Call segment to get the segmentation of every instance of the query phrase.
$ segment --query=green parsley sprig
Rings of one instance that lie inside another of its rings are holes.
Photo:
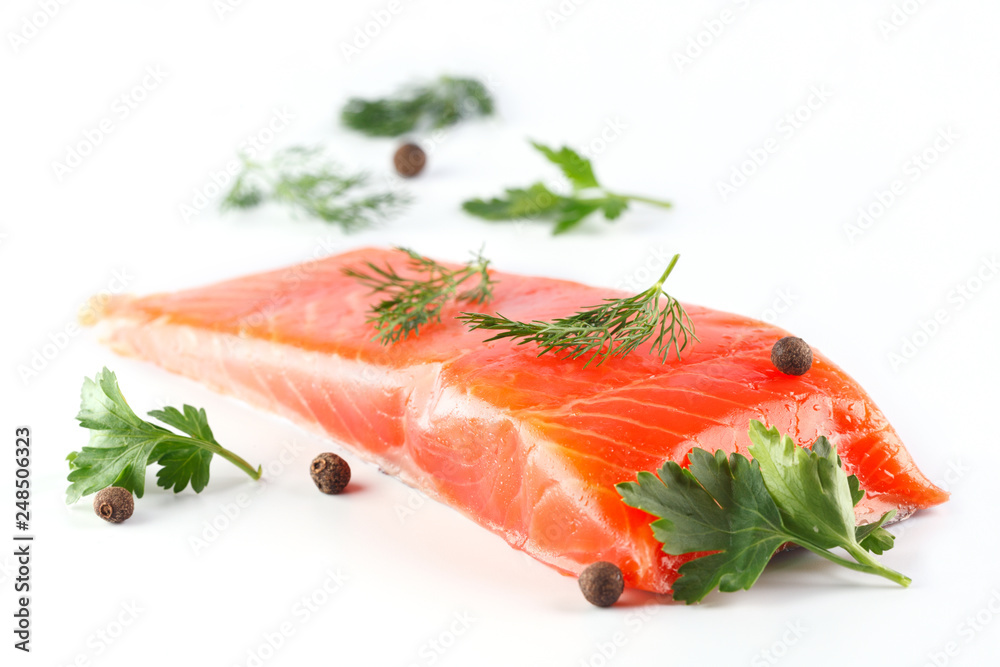
[[[512,320],[498,313],[494,315],[464,312],[458,317],[468,326],[470,331],[480,329],[499,332],[486,341],[491,341],[505,338],[520,339],[517,344],[536,343],[540,349],[539,356],[555,351],[563,353],[563,358],[574,359],[587,356],[584,368],[596,359],[598,366],[609,358],[626,356],[652,338],[651,351],[659,355],[664,364],[672,352],[680,359],[682,351],[697,338],[693,323],[679,302],[663,290],[663,285],[679,259],[676,254],[658,281],[648,289],[634,296],[607,300],[602,304],[585,308],[572,315],[548,321],[525,322]]]
[[[383,294],[384,298],[372,306],[368,319],[378,333],[375,339],[386,345],[408,338],[410,334],[417,335],[421,327],[429,323],[440,321],[442,306],[453,298],[459,301],[473,303],[485,303],[492,298],[493,281],[488,270],[490,262],[478,253],[462,268],[450,269],[407,248],[395,248],[407,254],[409,267],[418,273],[419,277],[402,276],[390,265],[380,266],[367,261],[368,272],[349,268],[344,269],[344,273],[370,288],[373,294]],[[464,282],[474,278],[476,282],[471,288],[459,291]]]
[[[217,454],[235,465],[256,481],[261,475],[261,468],[254,468],[238,455],[224,448],[215,439],[204,411],[185,404],[182,411],[172,407],[150,411],[149,415],[185,434],[181,435],[138,417],[128,405],[119,387],[115,374],[105,367],[93,380],[85,378],[81,394],[81,408],[77,417],[82,427],[90,430],[89,444],[67,456],[70,466],[66,503],[71,504],[85,496],[110,486],[123,487],[138,497],[143,497],[146,467],[155,463],[161,467],[157,474],[157,486],[180,493],[189,483],[194,491],[200,493],[209,483],[211,459]]]
[[[345,126],[371,136],[394,137],[418,130],[444,128],[474,117],[491,115],[494,110],[494,101],[487,88],[482,82],[474,79],[444,76],[435,81],[403,89],[396,96],[379,99],[367,100],[359,98],[351,98],[342,110],[341,119]]]
[[[462,208],[470,214],[490,221],[539,220],[556,222],[552,234],[561,234],[576,228],[586,217],[600,210],[607,220],[616,220],[629,206],[630,202],[640,202],[663,208],[671,208],[670,202],[640,196],[614,193],[600,185],[594,174],[591,161],[566,146],[556,150],[537,142],[532,142],[532,146],[541,153],[552,163],[559,167],[572,186],[572,193],[568,195],[557,194],[540,181],[526,188],[507,188],[503,196],[487,200],[473,199],[464,202]]]
[[[636,481],[616,485],[625,503],[659,517],[651,526],[665,553],[679,555],[697,552],[713,552],[685,563],[679,570],[680,577],[673,585],[673,598],[690,604],[701,600],[715,588],[727,593],[753,586],[776,551],[785,543],[794,543],[846,568],[881,576],[904,587],[912,580],[880,564],[871,554],[880,554],[892,547],[894,537],[881,526],[896,514],[892,509],[873,524],[855,527],[854,506],[865,496],[855,475],[847,476],[834,446],[822,436],[810,448],[798,447],[790,438],[753,420],[749,431],[753,461],[737,453],[728,456],[721,450],[713,454],[699,447],[691,450],[688,469],[667,461],[657,473],[639,472]],[[854,559],[848,560],[830,550],[841,547]]]
[[[346,173],[326,156],[322,148],[316,147],[293,146],[277,152],[269,162],[255,162],[243,156],[243,168],[222,203],[222,210],[253,208],[268,200],[283,204],[329,223],[338,224],[347,232],[368,227],[389,217],[409,202],[409,197],[404,193],[396,191],[372,192],[367,190],[369,176],[364,173]]]

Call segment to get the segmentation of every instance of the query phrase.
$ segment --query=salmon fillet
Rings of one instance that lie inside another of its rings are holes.
[[[628,586],[668,593],[681,565],[692,557],[665,555],[651,533],[650,514],[625,506],[613,486],[670,460],[681,461],[692,447],[748,454],[748,422],[758,418],[805,446],[824,434],[836,445],[848,472],[857,475],[867,494],[855,510],[859,523],[871,522],[892,507],[904,516],[948,499],[918,469],[892,427],[862,388],[822,354],[815,353],[812,369],[801,378],[782,374],[770,363],[770,347],[787,332],[758,320],[685,304],[701,340],[665,364],[645,350],[589,367],[504,340],[484,343],[490,332],[469,332],[453,317],[463,310],[498,311],[515,320],[552,319],[623,293],[559,280],[495,273],[495,297],[489,305],[449,304],[442,312],[442,323],[427,325],[418,336],[386,347],[375,342],[366,312],[377,297],[341,271],[346,267],[363,268],[364,262],[388,263],[407,276],[407,256],[395,250],[363,249],[297,266],[176,293],[111,299],[101,314],[100,335],[116,352],[145,359],[318,431],[341,442],[355,454],[452,507],[544,563],[574,575],[596,560],[610,561],[622,568]]]

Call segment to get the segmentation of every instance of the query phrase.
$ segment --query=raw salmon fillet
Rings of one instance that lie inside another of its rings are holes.
[[[670,460],[680,461],[692,447],[747,453],[749,420],[758,418],[806,446],[823,433],[836,445],[849,473],[857,474],[867,494],[856,510],[859,523],[870,522],[892,507],[904,516],[948,499],[918,469],[891,426],[861,386],[818,352],[810,371],[800,378],[781,374],[770,362],[770,347],[787,332],[763,322],[692,305],[685,306],[701,340],[665,364],[645,350],[589,367],[551,355],[537,357],[538,347],[503,341],[484,343],[490,332],[469,332],[453,317],[463,310],[498,311],[516,320],[551,319],[623,293],[559,280],[495,273],[495,298],[489,305],[452,304],[443,309],[442,323],[428,325],[417,336],[388,347],[375,342],[366,314],[376,297],[341,271],[346,267],[364,268],[364,262],[388,263],[407,276],[407,257],[396,250],[364,249],[293,267],[178,293],[114,298],[102,312],[101,335],[117,352],[145,359],[326,434],[382,469],[456,509],[539,560],[567,573],[578,573],[593,561],[606,560],[620,565],[628,585],[666,594],[688,556],[668,556],[651,536],[650,515],[624,505],[613,486]]]

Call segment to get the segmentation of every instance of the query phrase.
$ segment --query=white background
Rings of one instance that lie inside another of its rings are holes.
[[[67,3],[32,33],[40,3],[18,0],[3,5],[0,254],[4,343],[2,438],[12,450],[15,425],[33,429],[33,654],[12,650],[13,558],[0,548],[3,664],[243,665],[284,622],[294,631],[262,664],[434,665],[769,664],[763,650],[782,655],[781,664],[980,665],[996,661],[1000,646],[1000,575],[996,568],[997,385],[1000,282],[983,264],[1000,251],[995,194],[1000,173],[999,6],[981,2],[610,2],[563,3],[567,20],[552,23],[557,2],[410,0],[349,63],[341,50],[386,2],[244,2],[220,15],[217,3]],[[312,455],[339,446],[150,365],[115,357],[86,332],[64,335],[82,301],[124,277],[131,293],[178,289],[362,245],[406,244],[437,258],[459,260],[483,244],[497,268],[611,285],[645,279],[658,253],[683,253],[668,287],[683,300],[776,321],[831,356],[866,387],[893,422],[924,472],[954,493],[952,502],[907,521],[885,562],[915,580],[907,591],[800,553],[779,557],[751,592],[713,595],[700,606],[658,605],[635,593],[611,611],[583,602],[575,582],[523,556],[465,518],[356,462],[352,494],[327,498],[314,490],[305,470]],[[337,125],[338,109],[349,95],[377,95],[444,72],[490,79],[499,106],[496,118],[455,128],[433,147],[426,174],[404,186],[417,201],[380,229],[350,235],[270,206],[252,214],[219,214],[215,200],[186,222],[180,213],[248,139],[266,128],[277,108],[295,117],[266,147],[322,142],[344,163],[386,176],[395,142],[351,135]],[[87,441],[74,420],[81,380],[107,364],[138,412],[185,401],[206,408],[220,442],[273,470],[262,487],[220,461],[204,494],[166,494],[150,481],[131,521],[116,527],[97,520],[87,501],[65,507],[65,455]],[[555,175],[525,139],[594,147],[597,175],[611,188],[673,199],[672,212],[636,206],[613,226],[596,219],[573,235],[553,239],[544,226],[482,223],[461,213],[459,202]],[[106,117],[114,128],[79,166],[58,179],[53,167]],[[898,178],[904,189],[863,233],[850,239],[845,229]],[[778,149],[727,199],[718,187],[770,139]],[[114,111],[117,98],[143,83],[145,68],[160,68],[165,76],[124,119]],[[13,531],[12,454],[0,457],[1,536]],[[197,554],[190,543],[242,496],[253,499]],[[21,377],[34,356],[55,340],[64,344],[33,376]],[[889,356],[915,337],[920,349],[895,369]],[[625,129],[605,147],[593,142],[610,122]],[[320,593],[329,571],[348,578],[335,593]],[[917,332],[939,310],[947,320],[928,337]],[[706,45],[687,64],[677,63],[691,39]],[[130,604],[141,610],[123,631],[116,623]],[[932,148],[942,130],[955,136],[945,152]],[[934,163],[914,172],[912,158],[926,151]],[[324,602],[306,615],[299,599],[313,595]],[[912,12],[886,31],[897,3]],[[806,108],[812,89],[825,89],[829,99]],[[782,119],[797,112],[804,119],[792,133]],[[971,299],[958,298],[957,287],[980,288]]]

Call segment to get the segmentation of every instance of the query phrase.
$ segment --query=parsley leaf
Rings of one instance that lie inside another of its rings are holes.
[[[897,510],[890,510],[884,514],[877,522],[857,527],[856,534],[856,539],[863,548],[875,554],[880,555],[892,548],[894,544],[895,536],[883,527],[886,522],[895,516]]]
[[[552,192],[542,183],[536,183],[526,188],[512,188],[505,191],[506,197],[487,200],[476,199],[465,202],[462,206],[466,211],[484,219],[498,221],[519,218],[542,217],[553,217],[559,212],[562,198]]]
[[[748,449],[759,464],[762,477],[781,514],[783,524],[791,533],[808,536],[814,545],[827,549],[837,547],[854,540],[855,533],[854,505],[847,476],[840,465],[833,446],[824,438],[814,443],[813,448],[798,447],[789,437],[780,435],[776,428],[767,429],[759,421],[751,421],[750,436],[753,445]]]
[[[185,405],[183,412],[170,407],[149,414],[189,435],[184,436],[142,419],[129,407],[121,391],[114,373],[105,368],[93,379],[85,378],[81,394],[81,408],[77,417],[82,427],[90,430],[90,442],[78,452],[71,452],[67,457],[70,469],[66,504],[72,504],[82,497],[110,486],[121,486],[141,498],[144,493],[145,472],[148,465],[158,463],[163,467],[158,474],[158,485],[179,492],[189,483],[196,492],[200,492],[208,482],[212,454],[218,454],[236,465],[255,480],[260,478],[261,468],[255,469],[240,457],[220,446],[214,439],[204,411]]]
[[[776,429],[765,429],[763,425],[755,421],[751,425],[751,439],[755,442],[767,440],[769,447],[756,445],[749,450],[760,463],[763,475],[777,501],[787,524],[792,524],[813,512],[815,516],[796,528],[804,532],[813,531],[814,541],[818,544],[828,541],[831,546],[841,546],[850,535],[866,550],[879,554],[892,548],[895,537],[881,526],[895,515],[895,510],[887,511],[876,523],[855,527],[853,508],[865,495],[855,475],[846,476],[841,469],[842,463],[833,446],[825,436],[820,436],[809,449],[796,447],[789,437],[779,435]],[[815,523],[818,515],[832,516],[840,512],[835,524],[829,520],[822,529]],[[799,468],[801,474],[793,475],[786,470],[791,467]],[[785,486],[785,479],[791,479],[796,488]],[[804,498],[822,498],[818,506],[815,500],[803,502]]]
[[[852,501],[855,506],[864,497],[865,493],[860,487],[860,482],[856,475],[850,475],[848,478]]]
[[[591,162],[568,147],[564,147],[556,151],[540,143],[531,141],[533,147],[547,157],[550,162],[559,166],[564,174],[571,183],[574,189],[596,188],[600,187],[594,174]]]
[[[748,588],[756,581],[774,553],[785,542],[795,543],[843,566],[884,577],[906,587],[910,579],[877,563],[868,553],[879,554],[891,547],[892,537],[882,526],[895,512],[888,512],[872,526],[855,527],[853,509],[859,488],[843,470],[834,446],[822,437],[810,448],[797,447],[790,438],[751,420],[750,433],[752,461],[736,452],[728,457],[720,449],[714,455],[697,447],[689,454],[690,466],[686,469],[674,462],[666,462],[656,475],[640,471],[636,481],[616,485],[625,503],[660,517],[651,526],[664,551],[673,555],[708,552],[679,567],[680,578],[673,584],[675,599],[691,603],[699,601],[717,587],[725,593]],[[829,550],[841,546],[855,559],[850,561]]]
[[[71,504],[81,497],[98,491],[108,486],[122,486],[139,497],[143,496],[146,466],[153,449],[172,435],[169,431],[139,418],[130,408],[122,395],[114,375],[105,368],[94,380],[85,379],[81,394],[81,408],[77,417],[81,426],[91,430],[90,443],[79,452],[72,453],[71,470],[67,479],[72,483],[67,491],[67,504]]]
[[[151,456],[162,467],[157,473],[157,484],[165,489],[173,488],[176,494],[181,491],[190,483],[193,490],[198,494],[207,486],[210,476],[210,464],[214,453],[193,443],[185,444],[176,443],[173,447],[162,447]],[[153,410],[148,415],[197,439],[213,443],[221,447],[215,439],[208,423],[205,411],[185,404],[182,413],[174,407],[166,407],[162,410]]]
[[[562,234],[575,228],[586,218],[599,209],[607,220],[616,220],[628,207],[630,203],[636,201],[666,208],[671,207],[671,203],[639,196],[618,194],[609,191],[599,184],[594,173],[591,161],[566,146],[556,150],[537,142],[531,142],[532,146],[560,169],[571,185],[573,192],[569,195],[556,194],[540,181],[526,188],[507,188],[503,196],[489,199],[472,199],[463,203],[462,208],[468,213],[487,220],[495,221],[518,220],[541,220],[554,222],[553,234]]]
[[[610,194],[601,204],[601,208],[607,220],[616,220],[628,207],[628,198]]]
[[[190,483],[192,489],[199,494],[208,484],[210,476],[210,464],[213,453],[194,444],[184,445],[177,444],[172,449],[167,449],[150,460],[162,466],[157,473],[157,485],[168,490],[172,488],[175,493],[179,493]]]
[[[725,592],[747,589],[757,580],[773,554],[787,539],[782,529],[780,516],[766,489],[754,463],[737,454],[729,458],[720,450],[714,456],[703,449],[694,449],[689,456],[691,467],[684,469],[672,461],[664,465],[657,476],[647,472],[639,472],[637,483],[619,484],[618,489],[626,503],[662,518],[651,524],[656,539],[663,543],[663,551],[674,556],[703,550],[716,552],[688,562],[680,568],[681,577],[673,586],[673,598],[690,602],[698,601],[716,587]]]
[[[554,235],[562,234],[574,228],[585,218],[595,211],[602,207],[602,203],[582,200],[574,200],[570,198],[560,198],[562,199],[556,226],[553,230]]]

